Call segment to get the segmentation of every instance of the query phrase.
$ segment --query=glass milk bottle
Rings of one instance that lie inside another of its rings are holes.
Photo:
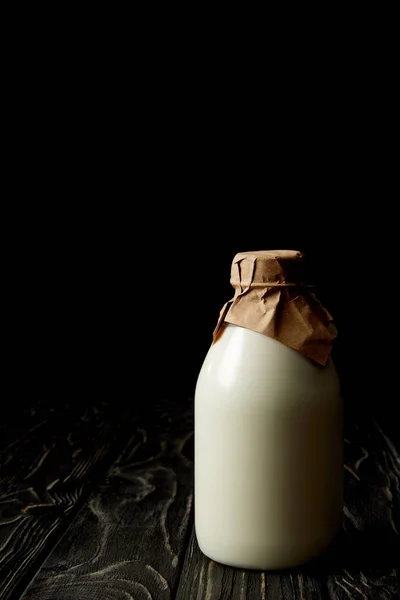
[[[279,250],[239,253],[232,262],[231,283],[235,290],[234,298],[224,306],[214,333],[214,339],[202,366],[195,390],[195,527],[200,550],[211,559],[235,567],[269,570],[298,566],[319,555],[332,542],[341,527],[343,459],[342,402],[338,378],[330,353],[336,333],[331,317],[304,283],[303,272],[304,257],[300,252]]]

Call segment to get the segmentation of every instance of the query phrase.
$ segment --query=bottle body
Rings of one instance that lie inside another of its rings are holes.
[[[314,558],[328,546],[340,529],[342,513],[343,475],[343,411],[339,382],[332,360],[324,367],[317,366],[294,350],[271,338],[248,329],[228,324],[208,352],[198,378],[195,395],[195,523],[197,539],[202,552],[216,561],[236,567],[259,569],[278,569],[296,566]]]

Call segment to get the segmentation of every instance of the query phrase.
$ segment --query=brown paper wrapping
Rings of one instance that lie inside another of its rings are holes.
[[[304,281],[304,257],[300,252],[289,250],[241,252],[233,258],[231,272],[231,283],[235,290],[234,297],[222,307],[217,325],[214,331],[214,343],[224,323],[230,323],[250,329],[277,340],[300,353],[309,359],[323,366],[327,363],[337,331],[333,324],[331,315],[321,304]]]

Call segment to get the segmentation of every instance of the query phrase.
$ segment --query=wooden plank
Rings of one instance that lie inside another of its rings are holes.
[[[14,597],[19,598],[34,574],[69,523],[88,494],[97,477],[108,468],[107,458],[110,453],[110,461],[116,456],[112,453],[116,440],[111,437],[118,425],[116,421],[107,422],[114,409],[105,403],[100,403],[87,407],[60,403],[57,407],[41,404],[36,408],[27,408],[15,411],[11,419],[2,429],[2,440],[0,450],[0,599],[4,600]],[[117,443],[116,453],[121,450]]]
[[[300,598],[316,600],[325,597],[323,589],[318,579],[311,574],[294,571],[286,574],[278,573],[268,573],[261,571],[253,571],[227,567],[209,559],[203,555],[198,546],[194,528],[192,534],[183,569],[177,594],[177,600],[256,600],[290,598]]]
[[[343,532],[337,548],[337,553],[329,570],[326,579],[330,597],[336,600],[348,599],[350,597],[372,600],[398,600],[400,592],[400,455],[392,440],[386,435],[379,423],[373,420],[360,422],[348,427],[346,434],[345,497]]]
[[[55,549],[48,558],[24,595],[22,600],[76,600],[85,599],[126,600],[130,598],[162,600],[174,598],[183,561],[190,521],[193,489],[193,410],[191,402],[177,403],[161,402],[138,421],[137,426],[125,449],[109,471],[106,479],[97,492],[93,493]]]
[[[355,598],[397,600],[400,594],[400,568],[400,458],[396,448],[377,423],[371,421],[362,424],[348,425],[346,435],[345,499],[343,533],[329,551],[317,561],[302,568],[280,573],[274,573],[236,569],[224,566],[208,559],[201,553],[193,530],[181,577],[177,595],[177,600],[219,600],[310,599],[331,598],[337,600]]]
[[[275,572],[254,571],[234,568],[222,565],[209,559],[203,555],[198,546],[194,528],[192,534],[181,577],[176,600],[204,600],[208,599],[223,600],[256,600],[290,598],[300,598],[316,600],[328,597],[318,574],[295,570],[283,573]]]

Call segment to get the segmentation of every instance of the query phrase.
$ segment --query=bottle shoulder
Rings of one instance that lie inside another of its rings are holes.
[[[326,366],[322,367],[313,363],[296,351],[271,338],[248,329],[231,324],[227,324],[216,342],[211,345],[201,368],[196,387],[196,395],[215,395],[222,398],[228,395],[232,400],[235,396],[238,402],[245,396],[247,402],[269,401],[271,403],[290,403],[303,402],[306,397],[309,403],[314,398],[320,401],[321,395],[328,401],[340,397],[340,384],[333,360],[330,358]]]

